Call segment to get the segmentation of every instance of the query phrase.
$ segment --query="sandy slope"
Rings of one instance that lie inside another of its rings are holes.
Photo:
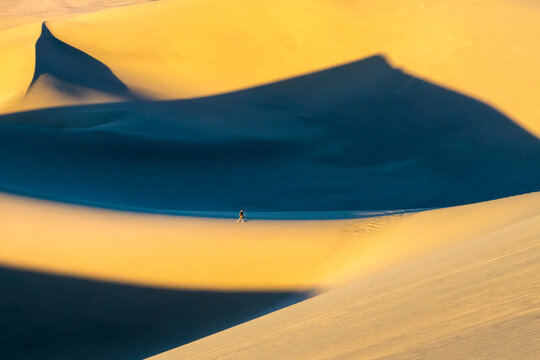
[[[239,225],[232,219],[220,219],[166,216],[109,211],[37,200],[2,194],[0,198],[0,222],[2,230],[0,264],[31,269],[146,285],[194,289],[295,290],[307,290],[339,279],[328,277],[341,267],[337,264],[327,264],[330,258],[352,243],[365,243],[356,234],[357,228],[364,229],[361,220],[286,221],[251,220]],[[358,253],[345,254],[341,262],[357,259]],[[377,228],[379,220],[366,222],[367,229]],[[406,215],[393,215],[388,219],[381,220],[381,225],[398,218]],[[33,226],[20,226],[28,222]]]
[[[343,222],[280,222],[255,221],[240,225],[231,220],[155,216],[104,211],[88,208],[68,206],[2,195],[2,244],[1,263],[12,265],[128,282],[195,288],[290,288],[309,287],[318,283],[318,269],[324,262],[330,252],[345,240],[335,240],[342,233]],[[23,227],[16,225],[25,222],[33,223],[33,227]]]
[[[515,124],[513,119],[531,130],[537,120],[534,34],[538,23],[530,19],[537,9],[530,4],[503,1],[479,3],[438,1],[403,3],[389,0],[372,5],[360,2],[295,1],[291,2],[193,1],[170,0],[122,7],[49,23],[40,30],[32,25],[0,32],[0,47],[9,49],[0,78],[0,93],[5,113],[45,107],[57,108],[5,115],[0,118],[0,164],[8,170],[0,180],[0,186],[6,190],[80,203],[99,202],[113,206],[134,206],[157,210],[229,210],[241,207],[264,211],[423,208],[470,203],[540,190],[540,141]],[[487,100],[487,104],[423,80],[422,76]],[[190,97],[186,100],[142,101],[139,95],[160,93],[169,98]],[[516,116],[505,108],[526,109],[527,116]],[[505,31],[498,23],[512,21],[512,31]],[[128,102],[99,105],[87,103],[120,101]],[[525,50],[528,56],[516,56],[517,50]],[[216,93],[221,95],[198,98],[191,97]]]
[[[167,98],[184,98],[226,92],[318,70],[380,53],[386,54],[393,64],[421,77],[480,99],[499,109],[533,133],[540,134],[539,112],[534,94],[540,92],[540,79],[535,65],[540,61],[540,50],[536,36],[540,31],[537,19],[540,9],[534,2],[506,0],[486,1],[415,0],[411,1],[387,0],[374,3],[362,1],[287,0],[271,1],[190,1],[164,0],[134,6],[111,9],[54,22],[52,29],[61,39],[105,63],[130,87]],[[99,7],[105,3],[91,2],[91,8],[71,7],[86,11]],[[4,104],[2,112],[13,111],[17,106]],[[16,57],[19,62],[31,61],[27,54]],[[2,12],[19,11],[12,5]],[[43,106],[38,103],[27,107]],[[0,49],[8,49],[0,43]]]
[[[482,201],[540,190],[540,141],[493,108],[470,98],[434,85],[394,68],[381,56],[373,56],[350,64],[241,91],[198,99],[166,101],[138,101],[46,109],[0,116],[0,165],[4,170],[0,185],[4,190],[83,204],[100,202],[105,207],[133,206],[160,212],[164,210],[221,210],[278,211],[392,209],[440,207]],[[39,39],[37,77],[31,91],[45,78],[54,79],[58,89],[82,86],[116,96],[131,93],[103,63],[49,34]],[[81,64],[97,83],[80,75],[80,69],[62,69],[63,64]]]
[[[60,359],[101,360],[141,359],[214,333],[306,298],[310,294],[301,292],[251,291],[205,291],[137,286],[28,271],[0,266],[0,285],[2,289],[0,300],[0,341],[3,359],[56,360]]]
[[[540,9],[534,2],[506,0],[486,1],[415,0],[411,1],[388,0],[373,2],[357,1],[289,0],[269,1],[220,0],[186,1],[167,0],[108,10],[51,23],[52,30],[63,40],[105,63],[129,86],[169,98],[191,97],[226,92],[317,70],[360,59],[379,53],[386,54],[393,64],[426,79],[480,99],[501,110],[527,129],[539,135],[540,127],[536,95],[540,90],[540,79],[535,67],[540,61],[540,45],[536,40],[540,25],[537,20]]]
[[[41,28],[41,24],[32,24],[17,28],[0,31],[0,47],[2,55],[0,58],[0,89],[0,107],[9,106],[13,103],[23,98],[32,80],[35,68],[35,45],[37,40],[40,35]],[[16,107],[12,109],[16,111]]]
[[[274,1],[166,0],[96,12],[101,9],[135,1],[8,1],[0,3],[0,113],[16,113],[0,117],[0,186],[8,191],[104,206],[133,206],[157,212],[171,210],[228,210],[240,207],[280,210],[389,208],[459,204],[538,190],[540,142],[511,121],[539,136],[540,128],[537,95],[540,91],[539,8],[533,1],[495,0],[332,1],[318,0]],[[252,358],[255,350],[258,357],[329,358],[436,357],[462,358],[471,354],[493,358],[526,357],[539,351],[530,340],[538,328],[538,291],[534,276],[538,271],[539,193],[474,205],[371,219],[311,221],[251,221],[241,226],[228,219],[191,218],[109,211],[0,194],[0,266],[155,287],[173,287],[172,300],[184,299],[187,290],[300,291],[333,288],[361,277],[351,285],[164,355],[174,358]],[[113,314],[115,304],[96,319],[83,319],[86,331]],[[90,281],[79,287],[82,301],[87,287],[103,295],[101,284]],[[31,274],[20,298],[30,298],[35,277]],[[123,330],[134,312],[127,311],[117,325]],[[16,270],[1,271],[6,281],[20,276]],[[122,299],[147,290],[135,288],[123,293]],[[173,101],[141,101],[140,94]],[[51,277],[52,290],[66,279]],[[19,299],[8,299],[8,306],[20,305]],[[61,18],[43,27],[40,21]],[[47,333],[38,326],[29,333]]]
[[[58,82],[45,77],[41,79],[31,89],[32,78],[34,74],[36,57],[35,46],[40,34],[42,22],[118,7],[140,3],[153,0],[1,0],[0,5],[0,51],[2,55],[0,59],[0,101],[0,112],[13,111],[76,104],[106,102],[122,100],[122,98],[111,96],[82,87],[68,88],[70,91],[58,91]],[[65,68],[74,67],[64,62],[57,63]],[[83,71],[87,77],[91,79],[91,75]]]
[[[540,258],[540,194],[536,193],[482,204],[440,210],[412,215],[382,229],[378,235],[370,239],[371,248],[356,249],[366,254],[358,263],[362,270],[366,259],[380,264],[391,259],[395,253],[416,252],[416,258],[387,266],[346,286],[152,358],[157,359],[361,359],[533,359],[540,354],[537,335],[540,330],[540,284],[538,277]],[[438,243],[445,246],[418,256],[418,247],[433,246]]]
[[[0,60],[3,66],[10,70],[0,74],[4,81],[0,88],[0,106],[13,112],[23,111],[29,109],[67,106],[77,104],[89,104],[139,99],[103,64],[79,50],[57,39],[44,23],[29,25],[8,30],[0,31],[0,47],[9,48],[7,56]]]
[[[37,22],[92,12],[108,8],[133,4],[152,0],[2,0],[0,3],[0,30]]]
[[[240,225],[230,219],[213,219],[165,216],[118,212],[66,205],[8,195],[1,196],[2,248],[0,263],[7,265],[141,284],[208,289],[303,289],[329,285],[342,281],[350,274],[369,272],[429,249],[471,239],[478,235],[536,214],[540,205],[536,194],[477,205],[453,208],[416,214],[392,215],[388,217],[353,220],[303,221],[253,221]],[[33,223],[32,227],[20,226],[24,223]],[[439,229],[447,226],[447,230],[438,233]]]

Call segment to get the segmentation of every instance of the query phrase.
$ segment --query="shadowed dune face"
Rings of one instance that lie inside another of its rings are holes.
[[[540,111],[536,94],[540,93],[540,75],[536,69],[540,59],[540,46],[536,35],[540,33],[539,8],[526,1],[504,0],[408,0],[382,0],[378,1],[350,0],[276,0],[272,1],[218,0],[172,0],[151,2],[127,8],[119,8],[51,23],[52,30],[64,41],[103,61],[129,86],[172,99],[213,95],[251,87],[347,63],[382,52],[396,65],[410,73],[494,105],[531,132],[540,137]]]
[[[9,56],[2,59],[6,69],[11,69],[13,73],[2,73],[3,80],[0,95],[2,102],[0,111],[18,112],[38,108],[49,108],[79,104],[104,103],[140,99],[140,95],[129,89],[105,64],[55,37],[46,24],[42,23],[1,32],[0,37],[0,45],[9,49]],[[28,46],[31,40],[33,46]]]
[[[29,90],[30,91],[35,82],[43,75],[48,75],[57,81],[52,81],[57,91],[64,92],[71,96],[81,96],[79,88],[87,88],[115,95],[128,96],[130,92],[126,85],[121,82],[111,71],[107,66],[83,52],[63,42],[55,37],[43,22],[41,35],[36,43],[36,59],[34,75]]]
[[[540,78],[536,70],[540,57],[540,50],[536,36],[540,30],[540,24],[537,20],[540,8],[527,1],[500,0],[473,2],[466,0],[413,0],[406,2],[398,0],[364,1],[290,0],[260,1],[231,0],[227,1],[169,0],[150,2],[83,15],[48,23],[53,33],[65,42],[102,61],[128,86],[152,95],[171,99],[206,96],[252,87],[346,63],[378,53],[386,53],[392,62],[408,72],[494,105],[538,137],[540,133],[540,115],[536,94],[540,92]],[[63,8],[70,13],[91,11],[144,0],[15,0],[0,3],[8,19],[0,18],[0,27],[25,12],[33,10],[44,13],[39,21],[53,21],[50,9]],[[8,54],[14,61],[0,61],[7,64],[1,76],[10,85],[0,91],[1,113],[63,105],[35,101],[18,104],[13,82],[12,69],[34,57],[22,54],[23,47],[34,44],[39,34],[25,44],[21,42],[4,49],[21,48],[21,54]],[[5,47],[2,37],[12,38],[25,31],[17,33],[0,34],[0,47]],[[31,80],[32,70],[23,79]],[[71,104],[83,102],[72,99]]]
[[[384,226],[378,236],[362,235],[372,245],[367,249],[353,243],[343,253],[365,253],[365,258],[353,265],[355,275],[364,274],[345,285],[321,295],[151,358],[155,360],[206,360],[210,359],[261,360],[287,359],[304,360],[351,360],[364,359],[393,360],[442,359],[449,360],[472,359],[537,359],[540,352],[540,345],[537,340],[540,329],[539,313],[540,225],[540,192],[478,204],[423,212],[402,218],[393,226]],[[428,252],[413,250],[414,257],[390,264],[371,274],[364,273],[360,268],[377,255],[386,260],[394,254],[410,251],[411,246],[432,244],[436,242],[443,246]]]
[[[531,41],[537,27],[534,16],[502,0],[492,6],[444,1],[381,2],[308,0],[265,2],[176,0],[83,16],[39,28],[39,24],[0,32],[3,50],[19,42],[6,58],[1,95],[0,124],[0,190],[74,203],[164,213],[170,210],[228,210],[267,211],[425,208],[462,204],[540,190],[540,141],[490,106],[412,75],[422,74],[437,82],[488,99],[533,131],[538,128],[534,99],[529,94],[538,87],[534,60],[540,52],[532,48],[529,59],[520,62],[517,49]],[[457,208],[361,221],[249,221],[241,226],[231,221],[114,212],[5,196],[0,196],[1,265],[135,284],[124,285],[0,268],[0,286],[6,291],[0,299],[0,345],[8,358],[73,359],[130,359],[144,357],[190,341],[308,297],[304,290],[332,286],[391,266],[458,243],[466,244],[481,235],[537,212],[537,193],[522,207],[511,207],[516,199],[503,200],[500,206],[471,205],[477,212]],[[146,0],[44,0],[36,7],[59,6],[66,11],[46,13],[53,17]],[[5,1],[14,12],[35,7],[36,0]],[[135,94],[135,88],[170,99],[186,98],[190,100],[149,101]],[[393,68],[383,56],[366,56],[383,52],[408,70]],[[495,268],[501,256],[478,258]],[[477,281],[493,294],[490,281]],[[417,294],[425,294],[422,277]],[[387,314],[402,307],[389,304]],[[175,289],[145,288],[144,284]],[[448,324],[453,315],[439,321]],[[470,313],[466,305],[459,313]]]
[[[307,294],[288,292],[225,292],[174,290],[140,287],[93,281],[14,270],[0,267],[0,285],[3,290],[0,300],[0,341],[3,357],[11,359],[104,359],[118,360],[143,358],[182,344],[250,319],[272,310],[305,299]]]
[[[540,183],[540,142],[496,110],[471,98],[455,93],[392,68],[380,55],[350,64],[238,92],[199,99],[175,101],[152,101],[66,107],[1,116],[0,163],[4,170],[0,184],[5,190],[80,203],[100,202],[108,206],[133,206],[145,209],[226,210],[244,207],[253,210],[348,210],[447,206],[485,200],[537,190]]]

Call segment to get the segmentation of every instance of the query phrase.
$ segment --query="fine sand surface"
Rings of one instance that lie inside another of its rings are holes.
[[[404,2],[400,0],[367,1],[285,0],[268,1],[222,0],[161,0],[112,9],[50,22],[51,31],[62,40],[104,63],[130,88],[143,91],[150,95],[172,99],[197,97],[233,91],[329,68],[382,53],[396,66],[411,74],[478,99],[496,108],[538,136],[540,132],[540,116],[536,94],[540,92],[540,78],[535,66],[540,62],[540,46],[538,40],[540,6],[534,1],[516,0],[415,0]],[[9,49],[11,60],[6,59],[0,77],[13,77],[12,69],[35,58],[31,54],[20,50],[34,45],[40,33],[34,31],[33,38],[5,45],[0,40],[0,52]],[[32,70],[14,81],[0,83],[0,98],[12,99],[4,112],[22,108],[40,108],[44,102],[19,104],[13,99],[21,96],[19,85],[26,90],[32,78]],[[26,29],[9,29],[20,34]],[[44,98],[55,98],[49,93],[44,93]],[[29,1],[18,1],[23,8]],[[106,3],[94,1],[96,7]]]
[[[230,359],[535,358],[540,354],[534,335],[539,332],[540,155],[540,71],[540,5],[528,0],[332,0],[158,0],[0,0],[0,289],[0,350],[9,359],[139,359],[215,334],[163,355],[163,359]],[[238,225],[233,218],[241,207],[247,210],[248,223]],[[274,313],[269,312],[317,296]]]
[[[536,193],[485,203],[413,214],[382,228],[377,239],[370,239],[370,248],[355,249],[371,260],[374,254],[380,253],[379,263],[420,244],[430,246],[439,242],[437,249],[405,261],[388,264],[376,272],[363,276],[364,261],[356,263],[358,279],[349,284],[300,303],[151,358],[157,360],[196,359],[483,359],[534,359],[540,354],[537,335],[540,331],[540,282],[537,275],[540,269],[540,194]]]
[[[5,114],[0,117],[0,187],[3,191],[49,199],[120,209],[134,207],[151,212],[176,211],[230,211],[245,207],[253,211],[341,211],[428,208],[467,204],[540,190],[540,141],[536,136],[536,96],[537,92],[535,33],[537,7],[527,3],[502,1],[480,3],[436,1],[403,4],[391,0],[368,6],[361,2],[296,1],[292,2],[192,1],[168,0],[117,8],[71,18],[0,31],[0,48],[7,49],[0,75],[0,96]],[[530,49],[525,57],[506,50],[519,46]],[[501,18],[513,24],[511,33],[498,25]]]
[[[127,102],[63,107],[0,115],[0,164],[4,170],[0,185],[4,191],[69,202],[115,208],[134,207],[161,212],[165,210],[229,211],[245,208],[255,211],[353,211],[361,209],[401,209],[438,207],[477,202],[540,190],[540,140],[488,105],[435,85],[394,68],[381,56],[374,56],[342,66],[236,92],[196,99],[161,101],[142,100],[140,93],[129,89],[104,64],[60,40],[44,25],[36,47],[38,56],[31,92],[46,81],[60,90],[85,88],[94,93],[124,98]],[[65,69],[60,65],[64,60],[69,64],[81,64],[92,78],[85,78],[76,70]]]
[[[98,11],[103,9],[139,3],[152,0],[2,0],[0,3],[0,30],[28,24],[81,14]]]
[[[1,301],[2,308],[11,310],[3,314],[3,348],[9,353],[31,359],[35,351],[43,358],[115,359],[148,356],[212,333],[317,293],[329,293],[270,316],[278,321],[267,325],[265,317],[246,325],[250,335],[234,333],[214,344],[213,336],[184,348],[192,352],[176,358],[213,358],[196,347],[202,344],[218,352],[214,358],[226,358],[229,344],[232,358],[236,358],[237,345],[246,350],[245,357],[274,348],[288,358],[314,357],[312,338],[327,349],[320,354],[360,352],[367,345],[354,334],[375,332],[365,338],[376,343],[394,339],[393,348],[383,344],[381,349],[396,352],[415,344],[425,347],[417,351],[432,351],[427,344],[437,340],[465,338],[469,348],[457,347],[466,352],[482,351],[471,345],[485,344],[484,332],[476,333],[470,328],[485,320],[483,331],[501,335],[510,329],[496,321],[508,318],[513,330],[519,320],[519,332],[500,354],[502,359],[517,346],[523,351],[535,351],[530,342],[536,322],[534,315],[538,305],[536,275],[539,266],[534,251],[538,245],[538,215],[540,211],[540,192],[485,203],[413,213],[402,213],[362,219],[326,220],[251,220],[239,225],[234,220],[128,213],[69,205],[2,194],[0,204],[2,287],[9,290]],[[272,339],[260,348],[256,339],[268,339],[256,330],[280,336],[280,329],[298,330],[297,334],[285,334],[285,338],[297,341],[281,349],[282,340]],[[303,337],[303,327],[324,332]],[[410,329],[416,331],[414,336],[397,341],[395,337],[408,333]],[[432,330],[454,318],[447,330]],[[364,314],[366,318],[345,320],[357,313]],[[520,256],[508,265],[498,259],[515,259],[514,253]],[[307,316],[318,326],[295,316]],[[313,311],[309,305],[325,302]],[[269,352],[267,357],[275,358],[282,354]],[[514,319],[513,314],[534,314]],[[394,321],[402,321],[399,326],[391,326]],[[469,329],[461,334],[455,329]]]
[[[308,293],[289,291],[208,291],[137,286],[27,271],[0,266],[0,285],[2,289],[0,300],[0,343],[3,359],[46,360],[70,359],[91,360],[120,360],[141,359],[211,334],[306,298]]]
[[[232,219],[220,219],[154,215],[112,211],[68,205],[8,195],[0,195],[0,221],[2,225],[1,264],[30,269],[145,285],[195,289],[228,290],[308,290],[320,287],[331,287],[361,273],[367,273],[429,250],[472,239],[482,234],[537,214],[540,205],[539,192],[484,204],[415,213],[406,213],[366,219],[322,220],[252,220],[240,225]]]
[[[3,191],[80,204],[91,204],[111,208],[136,207],[150,212],[177,211],[230,211],[245,207],[253,211],[341,211],[428,208],[472,203],[540,190],[540,141],[534,134],[536,116],[529,96],[536,98],[536,73],[520,61],[535,61],[534,45],[527,57],[482,47],[497,43],[510,47],[529,40],[535,25],[528,21],[537,8],[521,3],[501,1],[471,8],[463,2],[436,1],[404,6],[389,0],[387,6],[345,2],[249,2],[242,11],[239,2],[168,0],[112,9],[77,17],[0,31],[0,48],[8,49],[1,72],[0,93],[7,114],[0,116],[0,187]],[[511,17],[520,36],[500,35],[501,27],[491,24],[504,15],[505,22]],[[467,18],[482,10],[480,30]],[[403,15],[391,15],[397,10],[420,22],[405,26]],[[463,33],[473,34],[473,45],[464,48]],[[457,82],[448,84],[430,73],[445,74]],[[461,90],[472,78],[483,94],[472,85]],[[465,7],[463,18],[450,14]],[[512,98],[499,98],[494,89]],[[370,41],[358,43],[370,33]],[[163,96],[155,93],[159,88],[167,93]],[[491,38],[484,29],[494,30]],[[371,21],[360,21],[365,14]],[[512,86],[519,80],[519,91]],[[405,45],[410,56],[403,55]]]
[[[365,223],[357,219],[335,220],[255,220],[248,217],[246,224],[237,224],[234,218],[224,219],[154,215],[104,210],[62,204],[2,194],[0,198],[0,221],[2,232],[0,263],[9,266],[143,285],[212,290],[311,290],[322,285],[329,286],[339,280],[340,267],[357,260],[358,253],[344,251],[338,267],[330,260],[352,245],[369,246],[357,233],[370,232],[407,214],[399,213],[385,217],[368,218]],[[409,256],[408,251],[394,256]]]

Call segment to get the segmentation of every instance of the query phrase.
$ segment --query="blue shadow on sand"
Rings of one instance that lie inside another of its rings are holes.
[[[0,267],[0,285],[2,292],[0,299],[0,343],[3,358],[17,360],[35,359],[46,360],[70,359],[85,360],[128,360],[145,358],[170,349],[307,298],[310,294],[301,292],[243,291],[234,292],[216,291],[199,291],[142,287],[45,274]]]
[[[5,191],[81,204],[94,203],[104,207],[146,209],[150,212],[199,211],[230,211],[242,208],[252,211],[353,211],[361,209],[396,209],[441,207],[476,202],[540,190],[540,141],[502,114],[486,104],[412,76],[390,66],[382,56],[373,57],[314,73],[236,92],[196,99],[169,101],[142,101],[65,107],[24,112],[0,116],[0,187]]]
[[[397,212],[366,212],[359,209],[420,209],[464,204],[540,190],[540,141],[491,106],[394,69],[379,55],[318,72],[236,92],[190,100],[154,101],[139,99],[104,64],[58,39],[44,26],[36,47],[36,70],[34,81],[44,74],[55,80],[59,90],[76,96],[82,87],[125,97],[128,102],[64,107],[23,112],[0,116],[0,190],[7,192],[78,204],[133,211],[194,216],[233,217],[240,208],[246,209],[248,218],[306,218],[319,219],[370,216]],[[146,288],[0,268],[0,346],[7,359],[131,359],[145,357],[209,334],[274,309],[307,298],[307,292],[211,292]]]
[[[36,58],[34,75],[29,90],[41,76],[48,75],[56,89],[71,96],[84,96],[84,93],[80,93],[81,89],[90,89],[130,99],[138,99],[139,97],[130,90],[121,80],[117,78],[109,68],[98,60],[60,40],[53,35],[44,21],[42,25],[42,31],[40,36],[36,43],[35,50],[35,58]]]

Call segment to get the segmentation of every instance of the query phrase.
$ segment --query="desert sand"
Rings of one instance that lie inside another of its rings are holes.
[[[0,46],[8,50],[4,62],[0,92],[5,114],[0,117],[0,160],[7,170],[0,182],[5,191],[80,204],[98,204],[112,208],[135,207],[158,212],[170,210],[228,211],[245,207],[253,211],[327,211],[426,208],[466,204],[536,191],[540,182],[540,143],[536,135],[536,73],[535,10],[533,4],[502,1],[483,6],[441,1],[402,4],[390,1],[382,5],[313,1],[251,3],[210,1],[166,1],[144,3],[0,31]],[[512,33],[495,24],[502,18],[513,23]],[[527,50],[527,56],[516,56],[506,49],[516,46]],[[46,182],[32,174],[41,174],[50,180]]]
[[[6,191],[79,204],[93,204],[113,208],[136,207],[148,212],[172,210],[229,211],[244,207],[254,211],[342,211],[426,208],[465,204],[536,191],[540,182],[540,141],[503,114],[484,103],[425,81],[393,67],[384,56],[377,55],[344,65],[240,91],[195,99],[158,101],[146,99],[142,93],[129,88],[103,62],[60,40],[44,23],[37,44],[37,59],[33,84],[27,96],[37,103],[35,90],[52,90],[44,85],[54,85],[55,91],[73,92],[70,98],[94,99],[85,95],[89,91],[111,97],[124,98],[123,102],[66,106],[7,114],[0,117],[0,161],[6,170],[0,180],[0,187]]]
[[[534,335],[539,331],[538,245],[540,238],[540,106],[539,6],[534,1],[498,0],[325,1],[167,0],[150,1],[8,0],[0,4],[0,285],[5,291],[0,298],[0,347],[7,358],[42,359],[141,359],[180,346],[156,359],[241,359],[524,358],[539,357]],[[233,220],[240,208],[246,209],[248,222],[240,225]]]
[[[361,236],[369,239],[369,245],[355,247],[358,254],[366,257],[356,263],[359,268],[352,273],[361,276],[349,284],[284,309],[151,358],[157,360],[192,359],[422,359],[534,359],[540,351],[536,336],[540,330],[540,284],[538,277],[540,254],[540,194],[536,193],[487,203],[415,214],[402,218],[393,224],[384,226],[374,235]],[[419,243],[431,248],[438,243],[436,251],[428,251],[412,260],[392,263],[393,254],[418,253]],[[363,276],[366,263],[371,265],[372,254],[381,254],[375,262],[388,264],[379,271]]]
[[[362,219],[330,220],[252,220],[240,225],[232,219],[220,219],[140,214],[66,205],[2,194],[2,226],[4,238],[0,260],[3,264],[53,272],[128,283],[196,289],[242,290],[305,290],[335,286],[351,276],[356,276],[381,268],[431,249],[463,242],[537,214],[540,203],[536,194],[489,203],[409,214],[405,213]],[[29,227],[21,226],[25,221],[34,225]]]
[[[537,35],[540,30],[537,19],[540,8],[535,2],[506,0],[480,1],[413,0],[407,2],[388,0],[375,3],[359,1],[294,1],[248,2],[242,0],[226,1],[187,1],[163,0],[107,10],[51,22],[51,29],[60,39],[105,63],[128,86],[157,97],[174,98],[190,98],[232,91],[320,70],[379,54],[385,54],[395,66],[424,79],[478,99],[495,107],[536,135],[540,134],[539,112],[535,94],[540,91],[540,79],[536,69],[540,54]],[[36,31],[33,41],[17,43],[17,47],[33,46],[39,35]],[[23,83],[27,88],[33,76],[29,72]],[[25,55],[14,59],[16,63],[29,60]],[[12,103],[3,112],[22,106]],[[40,108],[29,103],[24,108]],[[18,93],[10,92],[11,98]]]
[[[239,225],[234,220],[139,214],[95,209],[6,195],[2,195],[2,250],[0,262],[8,267],[146,287],[114,290],[114,285],[95,285],[74,279],[85,293],[111,291],[161,302],[169,298],[165,311],[172,311],[177,322],[162,313],[153,314],[151,323],[162,338],[142,337],[135,354],[146,354],[182,343],[238,323],[262,312],[318,293],[322,295],[164,354],[162,358],[251,358],[254,351],[262,358],[333,358],[378,358],[384,355],[411,358],[441,354],[450,359],[487,354],[492,358],[527,358],[538,351],[534,341],[538,312],[538,256],[540,192],[488,202],[457,207],[358,219],[304,221],[298,220],[252,220]],[[110,313],[102,309],[98,315],[120,327],[136,314],[127,310]],[[113,344],[94,340],[92,334],[83,346],[94,345],[88,355],[111,348],[106,357],[112,356],[120,340]],[[62,349],[59,356],[78,354],[77,350]],[[512,336],[503,348],[491,346],[508,338],[510,332]],[[108,309],[118,303],[94,300]],[[44,324],[59,322],[38,316]],[[86,303],[77,298],[70,308]],[[214,301],[228,305],[227,310],[216,306]],[[174,339],[167,328],[178,334]],[[200,304],[206,304],[201,314]]]
[[[3,0],[0,4],[0,30],[24,25],[39,22],[77,15],[102,10],[108,8],[129,5],[152,0]]]

